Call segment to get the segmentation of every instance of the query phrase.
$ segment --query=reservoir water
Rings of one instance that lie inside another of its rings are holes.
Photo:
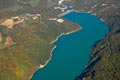
[[[47,66],[40,70],[36,71],[31,80],[74,80],[76,76],[80,75],[83,70],[84,70],[86,65],[88,62],[91,50],[95,42],[103,38],[108,31],[108,26],[104,23],[98,18],[92,15],[87,13],[82,13],[72,12],[62,17],[72,22],[79,24],[82,28],[82,30],[80,30],[74,33],[67,35],[65,35],[61,36],[57,42],[55,42],[55,45],[58,47],[53,51],[52,55],[53,54],[51,61],[47,64]]]

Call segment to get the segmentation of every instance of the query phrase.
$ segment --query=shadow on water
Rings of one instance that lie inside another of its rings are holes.
[[[106,24],[100,21],[99,18],[96,17],[87,13],[79,13],[73,12],[61,17],[75,23],[80,24],[78,25],[82,26],[82,30],[80,30],[77,32],[67,35],[65,35],[61,36],[57,42],[55,42],[55,44],[57,47],[58,48],[54,49],[52,58],[50,62],[49,62],[47,66],[40,70],[36,71],[36,72],[33,76],[31,80],[74,80],[75,77],[83,72],[89,60],[89,56],[92,48],[95,42],[103,38],[108,31],[109,30]],[[95,57],[97,58],[92,61],[94,62],[88,65],[89,66],[91,66],[92,67],[96,61],[97,62],[100,58],[101,57]],[[93,74],[94,76],[94,72],[93,70]]]

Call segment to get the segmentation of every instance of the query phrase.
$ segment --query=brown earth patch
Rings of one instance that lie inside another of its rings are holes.
[[[14,22],[14,20],[12,19],[7,19],[2,23],[0,24],[3,25],[10,29],[14,27],[13,26],[21,23],[24,22],[24,19],[22,19],[18,18],[18,20]]]

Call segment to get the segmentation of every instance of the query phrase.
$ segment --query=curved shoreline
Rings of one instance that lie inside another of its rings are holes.
[[[55,45],[50,52],[50,58],[44,63],[46,64],[41,65],[40,63],[38,67],[37,65],[37,69],[35,70],[34,71],[30,77],[29,80],[31,80],[31,79],[37,70],[44,68],[51,60],[52,58],[52,54],[54,50],[57,46]],[[58,41],[60,37],[64,35],[68,35],[78,31],[82,29],[82,27],[80,27],[76,29],[66,33],[61,33],[56,39],[49,43],[52,44],[57,41]]]
[[[31,79],[36,71],[43,68],[50,62],[52,58],[52,54],[55,48],[57,48],[56,44],[52,49],[50,53],[50,57],[46,62],[46,63],[42,65],[40,63],[40,67],[39,65],[38,69],[35,70],[35,71],[30,78],[30,80],[31,80]],[[62,33],[54,40],[49,43],[52,44],[59,40],[60,37],[64,35],[68,35],[78,31],[82,29],[82,28],[79,24],[80,27],[76,29],[66,33]],[[74,10],[70,10],[64,13],[59,14],[58,17],[61,17],[66,15],[72,12],[79,12],[81,11]],[[88,13],[94,16],[99,17],[97,15],[90,12],[86,12],[84,13]],[[105,23],[105,20],[101,18],[100,17],[100,21],[104,23]],[[76,23],[75,22],[75,24],[76,24]],[[85,67],[85,69],[86,69],[86,68]]]
[[[44,63],[46,64],[41,65],[40,63],[39,66],[36,67],[38,67],[33,73],[30,77],[29,80],[31,80],[31,79],[36,71],[43,68],[50,62],[52,58],[52,54],[55,48],[57,48],[57,46],[55,45],[50,52],[50,58]],[[60,37],[64,35],[68,35],[78,31],[82,29],[82,27],[80,27],[76,29],[66,33],[62,33],[54,40],[49,43],[52,44],[59,40]],[[76,10],[69,10],[68,12],[62,13],[57,16],[60,17],[61,17],[66,15],[72,12],[80,12]],[[95,15],[91,13],[92,15],[97,16]],[[87,12],[85,13],[89,13],[91,12]],[[103,20],[102,22],[104,22]],[[76,24],[76,23],[75,22],[75,24]],[[79,26],[80,26],[80,25],[79,24]]]

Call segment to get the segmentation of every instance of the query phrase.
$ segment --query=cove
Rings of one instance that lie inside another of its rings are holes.
[[[101,21],[100,20],[100,19],[92,15],[87,13],[82,13],[72,12],[62,17],[63,18],[75,23],[79,24],[82,28],[82,29],[78,31],[68,35],[64,35],[59,38],[54,44],[57,46],[54,50],[52,54],[52,58],[50,62],[48,63],[46,67],[37,71],[36,71],[31,80],[74,80],[76,76],[77,76],[82,73],[82,72],[85,68],[86,64],[88,63],[91,50],[96,41],[97,41],[103,38],[109,30],[107,25]]]

